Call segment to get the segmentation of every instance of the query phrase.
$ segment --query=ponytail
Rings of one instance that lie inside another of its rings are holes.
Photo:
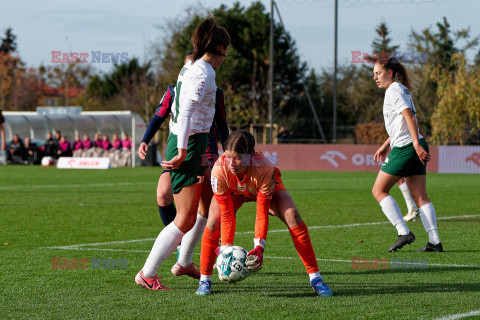
[[[405,67],[400,63],[396,57],[391,57],[387,60],[382,59],[377,62],[386,70],[391,70],[393,79],[397,77],[399,82],[403,85],[414,95],[416,95],[416,87],[413,82],[409,73]]]
[[[193,44],[194,50],[192,57],[193,62],[199,59],[206,53],[210,53],[216,55],[224,55],[218,50],[218,46],[221,45],[228,47],[230,44],[230,37],[227,31],[222,27],[218,26],[213,18],[209,18],[202,21],[197,27],[192,35],[191,40]]]

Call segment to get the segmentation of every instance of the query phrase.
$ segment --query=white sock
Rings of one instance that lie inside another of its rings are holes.
[[[211,281],[211,275],[201,275],[200,277],[200,281]]]
[[[182,240],[184,233],[177,228],[173,222],[172,222],[163,229],[158,236],[147,259],[143,268],[143,272],[146,277],[152,277],[156,275],[158,269],[163,262],[174,252],[178,245]]]
[[[397,203],[394,198],[390,195],[386,196],[380,203],[382,210],[391,223],[395,226],[399,235],[406,235],[410,233],[410,231],[407,226],[403,218],[399,207]]]
[[[438,235],[435,210],[432,203],[430,202],[426,204],[419,208],[420,212],[420,216],[426,232],[428,233],[429,237],[429,242],[435,245],[441,242]]]
[[[311,282],[314,278],[318,277],[321,277],[319,272],[318,271],[316,272],[311,273],[307,274],[309,275],[309,279]]]
[[[194,250],[202,236],[205,226],[207,222],[207,218],[204,217],[197,213],[196,222],[192,229],[187,232],[183,238],[179,257],[178,262],[184,268],[188,267],[191,263]]]
[[[407,185],[405,181],[403,184],[399,186],[400,190],[401,190],[403,195],[409,212],[416,209],[416,205],[411,195]]]

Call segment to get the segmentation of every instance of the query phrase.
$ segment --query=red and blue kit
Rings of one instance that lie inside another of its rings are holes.
[[[223,147],[223,145],[228,137],[229,133],[226,117],[226,110],[223,91],[217,87],[216,96],[215,113],[214,120],[211,126],[208,138],[208,146],[205,154],[205,160],[211,167],[213,164],[218,157],[218,144],[219,140]],[[147,128],[142,141],[148,144],[151,140],[161,125],[168,117],[171,113],[171,109],[175,99],[175,85],[171,85],[167,89],[155,111],[154,117],[151,120]]]

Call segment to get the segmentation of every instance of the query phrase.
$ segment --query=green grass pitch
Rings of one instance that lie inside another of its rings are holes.
[[[184,277],[174,278],[170,271],[177,255],[172,255],[160,268],[159,273],[171,291],[154,292],[135,286],[134,277],[141,268],[162,226],[158,213],[155,194],[160,168],[147,168],[99,170],[60,170],[55,168],[0,166],[0,319],[154,319],[430,319],[466,313],[473,319],[480,309],[480,252],[479,248],[480,210],[480,177],[476,175],[429,174],[427,182],[429,195],[436,208],[439,232],[445,253],[423,253],[414,251],[427,243],[428,238],[420,221],[407,223],[417,237],[416,242],[395,253],[386,252],[396,238],[396,229],[389,224],[370,192],[376,173],[318,172],[283,172],[283,180],[293,197],[304,220],[310,228],[310,234],[324,281],[333,289],[334,297],[318,298],[309,286],[308,278],[285,227],[278,218],[271,217],[263,270],[234,285],[225,285],[213,275],[213,295],[205,297],[196,296],[197,281]],[[352,257],[409,261],[429,260],[424,268],[352,269]],[[236,244],[251,250],[253,244],[254,204],[247,204],[237,214]],[[64,259],[89,259],[88,269],[52,269],[52,257]],[[123,269],[93,269],[92,258],[123,260]],[[397,186],[391,191],[405,214],[407,207]],[[193,261],[199,263],[198,246]]]

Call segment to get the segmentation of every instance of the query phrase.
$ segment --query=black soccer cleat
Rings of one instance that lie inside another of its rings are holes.
[[[411,231],[409,234],[405,235],[399,235],[396,241],[388,251],[391,252],[396,251],[400,249],[407,244],[410,244],[414,242],[415,241],[415,237],[413,233]]]
[[[441,243],[439,243],[435,245],[429,242],[424,247],[416,250],[416,251],[421,252],[443,252],[443,247]]]

